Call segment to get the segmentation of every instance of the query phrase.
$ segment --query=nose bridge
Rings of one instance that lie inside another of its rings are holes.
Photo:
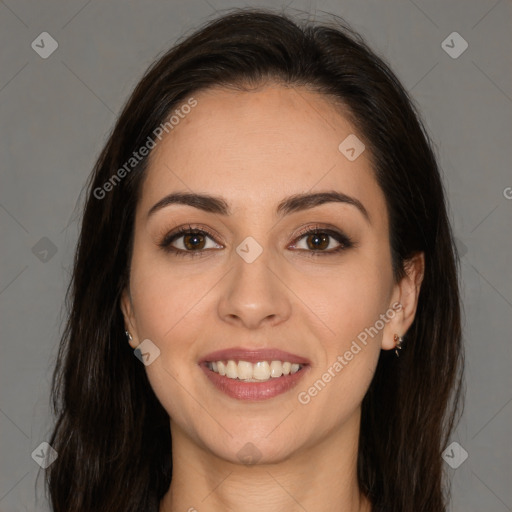
[[[218,311],[221,318],[225,321],[242,323],[249,328],[256,328],[263,322],[278,323],[285,320],[290,315],[291,305],[286,288],[277,276],[276,262],[272,257],[272,251],[259,244],[253,237],[247,237],[236,248],[232,255],[232,264],[234,268],[230,271],[224,284],[225,288],[220,299]]]

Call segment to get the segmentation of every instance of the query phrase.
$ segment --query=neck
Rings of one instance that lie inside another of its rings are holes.
[[[255,511],[278,512],[284,510],[295,512],[319,510],[330,512],[342,510],[346,512],[371,512],[371,503],[360,491],[357,480],[357,454],[359,417],[356,417],[357,424],[343,430],[327,434],[321,441],[313,446],[298,450],[284,460],[269,464],[243,465],[224,460],[195,443],[171,421],[171,429],[173,444],[173,476],[171,486],[161,502],[160,512],[216,512]]]

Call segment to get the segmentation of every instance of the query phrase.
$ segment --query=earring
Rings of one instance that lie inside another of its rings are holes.
[[[125,329],[125,333],[129,341],[132,341],[133,339],[130,333],[126,330]]]
[[[398,358],[399,356],[399,352],[402,348],[402,346],[403,338],[396,334],[394,335],[395,349],[395,353]]]

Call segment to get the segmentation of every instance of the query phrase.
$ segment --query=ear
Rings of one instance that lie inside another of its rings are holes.
[[[406,274],[394,287],[390,308],[396,312],[386,326],[382,340],[382,349],[387,350],[395,348],[394,334],[403,337],[414,320],[417,308],[419,294],[424,275],[425,265],[425,258],[423,252],[419,252],[410,259],[405,262],[404,267]]]
[[[125,327],[127,331],[131,334],[132,338],[129,342],[130,346],[134,349],[139,345],[134,312],[133,304],[131,296],[129,289],[129,286],[126,286],[122,293],[120,301],[120,307],[124,317]]]

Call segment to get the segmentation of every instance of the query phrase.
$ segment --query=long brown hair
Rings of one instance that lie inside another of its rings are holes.
[[[447,213],[444,190],[432,145],[416,106],[391,70],[341,18],[322,24],[300,22],[270,10],[234,11],[208,23],[170,49],[150,67],[127,102],[90,176],[73,271],[66,299],[69,312],[54,373],[52,395],[56,422],[50,443],[60,456],[47,470],[47,486],[54,512],[120,511],[124,512],[157,511],[159,502],[168,489],[172,478],[170,419],[153,392],[144,369],[127,343],[119,304],[121,293],[127,284],[134,228],[134,215],[147,165],[147,156],[128,169],[119,180],[111,180],[138,148],[142,147],[177,106],[195,92],[214,86],[245,87],[269,80],[306,87],[344,105],[373,157],[375,177],[385,196],[389,218],[391,251],[395,280],[402,278],[407,261],[418,252],[424,252],[426,266],[415,319],[405,336],[399,360],[391,351],[382,352],[372,383],[363,401],[358,462],[359,486],[374,504],[374,511],[413,512],[445,512],[449,485],[444,476],[441,454],[458,417],[463,363],[457,257]]]

